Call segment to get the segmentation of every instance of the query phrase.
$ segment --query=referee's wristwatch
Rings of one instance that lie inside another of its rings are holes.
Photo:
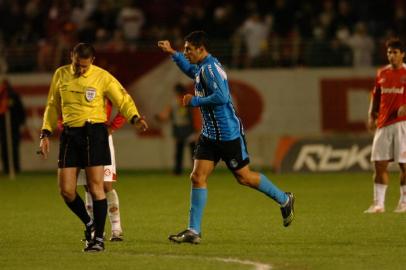
[[[49,130],[43,129],[42,131],[41,129],[40,139],[42,139],[46,137],[48,137],[52,134],[51,133]]]

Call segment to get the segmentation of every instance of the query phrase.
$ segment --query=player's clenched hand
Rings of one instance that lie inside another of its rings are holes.
[[[189,106],[191,101],[193,97],[193,95],[189,94],[187,94],[183,96],[183,106]]]
[[[46,160],[48,158],[49,150],[50,146],[49,139],[48,137],[45,137],[41,139],[40,144],[40,151],[39,149],[38,154],[40,154],[42,158]]]
[[[401,117],[406,116],[406,105],[403,105],[399,107],[397,114],[398,117]]]
[[[171,46],[170,42],[167,40],[162,40],[158,41],[158,47],[162,49],[161,50],[165,52],[170,54],[174,54],[176,52]]]
[[[148,129],[148,125],[147,122],[146,122],[144,117],[139,117],[139,119],[138,117],[134,123],[135,127],[136,127],[136,129],[142,132],[146,131]]]

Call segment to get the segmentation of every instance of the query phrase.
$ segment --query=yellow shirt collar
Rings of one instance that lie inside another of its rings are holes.
[[[93,68],[93,67],[92,63],[89,68],[85,73],[80,76],[82,76],[86,78],[89,76]],[[74,69],[72,63],[70,66],[70,72],[73,76],[74,74]]]

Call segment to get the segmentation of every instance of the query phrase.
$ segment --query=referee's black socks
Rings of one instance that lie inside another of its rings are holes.
[[[103,239],[104,230],[107,211],[108,206],[107,205],[107,199],[103,199],[101,200],[94,200],[93,203],[94,224],[95,226],[95,237],[101,239]]]
[[[86,225],[91,223],[91,219],[86,210],[85,204],[84,203],[81,197],[80,197],[77,193],[75,199],[71,202],[67,202],[65,201],[68,207],[79,217],[82,222]]]

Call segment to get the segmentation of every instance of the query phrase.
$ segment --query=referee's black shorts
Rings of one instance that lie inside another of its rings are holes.
[[[213,161],[217,164],[221,159],[225,162],[229,170],[234,171],[238,170],[246,166],[250,162],[247,149],[245,138],[243,135],[233,140],[227,141],[218,141],[210,139],[202,135],[200,135],[199,139],[196,146],[194,154],[194,159],[199,160],[208,160]]]
[[[103,123],[96,123],[92,124],[88,122],[82,127],[69,127],[65,126],[60,138],[60,147],[58,163],[58,168],[77,167],[83,168],[92,166],[109,165],[111,164],[111,159],[109,147],[107,126]]]

